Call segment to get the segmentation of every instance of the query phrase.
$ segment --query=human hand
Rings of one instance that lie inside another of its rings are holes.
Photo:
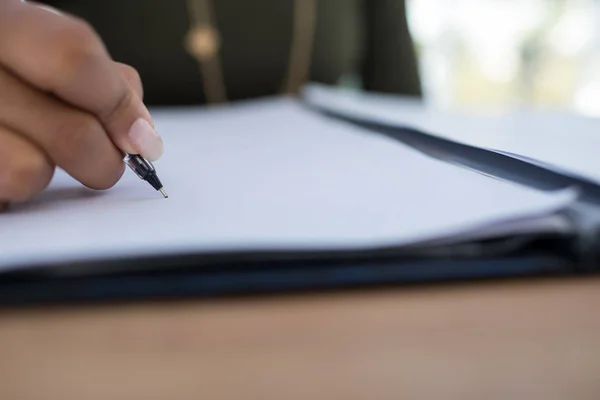
[[[125,166],[123,159],[125,153],[138,154],[152,161],[161,157],[163,149],[162,140],[152,127],[152,119],[142,100],[142,85],[138,74],[133,68],[113,61],[99,38],[88,24],[74,17],[60,14],[44,7],[15,0],[0,0],[0,205],[25,200],[40,192],[49,184],[57,165],[83,184],[93,189],[106,189],[112,187],[122,176]]]

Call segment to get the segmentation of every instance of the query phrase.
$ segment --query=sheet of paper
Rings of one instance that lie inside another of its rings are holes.
[[[573,191],[544,193],[497,180],[432,159],[394,140],[314,114],[291,99],[270,99],[214,109],[193,108],[155,111],[155,123],[164,137],[166,153],[156,167],[170,197],[165,199],[129,171],[113,189],[101,192],[86,189],[60,171],[48,190],[34,200],[14,207],[11,212],[0,215],[0,271],[72,261],[107,259],[136,255],[176,254],[182,252],[199,252],[263,250],[355,250],[412,244],[430,240],[493,232],[494,227],[522,221],[527,224],[570,203],[576,195]]]
[[[338,90],[317,84],[306,87],[306,98],[313,104],[345,114],[402,126],[411,126],[439,137],[490,150],[531,162],[556,172],[579,178],[584,178],[600,184],[600,159],[597,155],[600,148],[600,119],[585,117],[563,112],[517,111],[493,115],[476,115],[432,109],[417,101],[395,96],[358,93],[352,93],[346,90]]]

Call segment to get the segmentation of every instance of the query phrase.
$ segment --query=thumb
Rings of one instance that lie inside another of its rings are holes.
[[[130,87],[139,98],[143,100],[144,96],[143,86],[141,80],[140,76],[136,69],[126,64],[115,62],[115,64],[120,71],[124,78],[126,80]]]
[[[130,126],[129,133],[127,140],[120,141],[119,136],[112,138],[121,149],[127,149],[130,145],[135,154],[140,154],[149,160],[154,161],[159,158],[162,153],[163,147],[162,141],[156,133],[154,129],[151,132],[148,128],[148,124],[154,128],[152,120],[144,105],[141,110],[143,114],[142,118],[137,118],[135,122]],[[143,86],[139,74],[134,67],[124,64],[116,62],[114,64],[119,71],[133,93],[137,99],[129,99],[133,110],[139,109],[136,105],[136,100],[143,101]],[[156,138],[158,136],[158,141],[152,145],[145,146],[145,138],[149,135]],[[114,129],[119,129],[119,123],[118,116],[114,116],[118,119],[114,124]],[[122,110],[126,114],[128,110]],[[144,130],[148,132],[141,132]]]
[[[123,82],[123,91],[115,104],[114,108],[107,113],[99,116],[100,120],[107,130],[116,146],[127,153],[132,154],[139,154],[151,161],[155,161],[161,157],[163,152],[163,143],[161,138],[154,128],[152,119],[149,112],[142,101],[141,84],[137,84],[139,78],[132,77],[132,71],[128,70],[125,74],[121,71],[120,75]]]

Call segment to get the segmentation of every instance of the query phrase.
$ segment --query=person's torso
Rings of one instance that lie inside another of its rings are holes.
[[[86,19],[99,33],[114,59],[134,66],[141,75],[145,90],[145,101],[150,104],[184,104],[205,102],[200,65],[186,50],[185,39],[191,25],[188,0],[56,0],[48,2],[56,7]],[[294,0],[212,0],[216,27],[222,39],[219,54],[227,97],[232,100],[276,94],[281,91],[289,69],[291,48],[293,40]],[[310,80],[326,83],[335,83],[341,76],[359,72],[363,51],[364,22],[362,16],[363,0],[316,0],[316,21],[310,54]]]

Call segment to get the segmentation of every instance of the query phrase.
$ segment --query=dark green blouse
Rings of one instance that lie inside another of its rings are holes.
[[[201,76],[197,62],[184,50],[184,39],[189,27],[186,0],[47,0],[48,4],[88,20],[101,36],[114,59],[134,66],[141,75],[145,90],[145,99],[148,104],[191,104],[204,102]],[[344,76],[359,76],[366,90],[413,95],[421,95],[420,85],[413,48],[407,26],[404,0],[317,0],[317,20],[310,76],[312,81],[335,85]],[[290,45],[292,36],[293,0],[214,0],[217,27],[222,37],[221,58],[228,98],[233,100],[276,94],[281,88],[288,66]]]

